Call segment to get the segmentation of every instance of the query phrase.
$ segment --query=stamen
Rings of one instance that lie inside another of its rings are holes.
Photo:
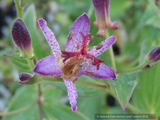
[[[88,36],[89,44],[93,41],[94,37],[92,36],[90,36],[89,38]]]
[[[69,36],[69,40],[71,40],[73,38],[74,32],[72,31]]]
[[[95,72],[94,71],[90,69],[87,69],[86,72],[91,73],[91,74]]]
[[[104,44],[100,43],[96,46],[96,50],[98,50],[102,48],[104,46],[102,45]]]
[[[92,61],[92,65],[96,65],[97,63],[94,61]]]
[[[62,58],[63,57],[67,57],[67,54],[61,53]]]

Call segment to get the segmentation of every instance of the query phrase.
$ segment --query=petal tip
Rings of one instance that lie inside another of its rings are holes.
[[[72,112],[76,111],[78,107],[76,105],[74,106],[71,107]]]
[[[42,18],[41,18],[37,20],[38,22],[40,27],[41,27],[47,24],[45,20]]]

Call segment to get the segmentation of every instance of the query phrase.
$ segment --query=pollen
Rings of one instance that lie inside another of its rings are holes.
[[[74,32],[72,31],[69,35],[69,40],[71,40],[73,38]]]
[[[104,46],[102,45],[104,44],[100,43],[96,46],[96,50],[98,50],[102,48]]]
[[[90,69],[87,69],[86,72],[91,73],[91,74],[95,72],[94,71]]]

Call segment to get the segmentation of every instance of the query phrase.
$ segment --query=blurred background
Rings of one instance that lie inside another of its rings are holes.
[[[154,2],[149,0],[111,0],[110,11],[110,16],[112,21],[118,21],[119,29],[115,31],[109,30],[109,34],[117,37],[117,41],[113,47],[116,59],[117,70],[133,67],[143,62],[145,56],[151,49],[159,45],[159,32],[160,26],[159,21],[159,17],[156,13],[154,7]],[[9,110],[13,111],[17,109],[21,108],[27,105],[32,102],[36,98],[36,94],[35,86],[23,86],[14,81],[17,80],[20,73],[12,63],[9,59],[5,58],[3,54],[10,54],[17,53],[18,51],[12,39],[11,34],[11,29],[13,22],[17,17],[16,12],[16,7],[13,0],[1,0],[0,3],[0,112],[3,112],[9,109]],[[25,5],[24,14],[29,7],[34,5],[36,14],[35,13],[36,20],[41,17],[45,19],[50,27],[54,33],[63,51],[66,43],[66,39],[74,20],[84,12],[88,13],[90,9],[92,12],[90,18],[91,22],[91,26],[90,33],[94,36],[94,40],[89,46],[94,46],[106,38],[97,38],[96,35],[98,28],[93,27],[93,23],[95,20],[95,13],[93,5],[91,0],[35,0],[37,1],[28,0],[26,7]],[[81,116],[85,116],[89,119],[94,119],[94,115],[100,113],[108,114],[110,113],[114,114],[119,113],[134,113],[129,109],[123,112],[119,103],[115,98],[108,94],[107,90],[102,90],[96,89],[94,94],[89,94],[81,92],[77,101],[78,103],[78,110],[81,114]],[[140,100],[149,99],[152,94],[152,89],[155,88],[155,91],[158,91],[160,87],[155,85],[160,83],[154,82],[153,86],[150,82],[146,82],[144,81],[154,80],[154,78],[156,82],[159,76],[154,75],[155,71],[159,71],[158,67],[157,67],[140,74],[140,80],[130,101],[133,105],[137,107],[144,112],[151,113],[159,113],[160,103],[156,100],[160,99],[159,93],[154,93],[155,101],[152,105],[148,102],[146,103]],[[46,104],[55,108],[43,107],[44,116],[51,116],[46,118],[45,120],[62,119],[56,116],[56,113],[60,115],[62,111],[62,116],[65,112],[70,116],[74,116],[74,113],[71,113],[70,108],[65,111],[64,109],[60,109],[61,107],[57,110],[56,107],[55,103],[61,104],[64,103],[65,105],[70,107],[67,96],[66,91],[60,88],[54,87],[57,85],[43,84],[42,87],[42,91],[44,91],[44,98],[52,99],[56,99],[54,103],[48,103]],[[38,59],[42,58],[48,55],[52,54],[50,48],[42,34],[36,22],[36,28],[32,28],[37,32],[38,37],[33,38],[31,39],[39,41],[40,49],[46,53],[36,58]],[[7,116],[3,120],[24,120],[31,119],[25,115],[33,116],[33,120],[38,120],[38,112],[32,113],[27,110],[20,113]],[[110,59],[108,51],[99,57],[105,60],[105,64],[111,67]],[[27,93],[25,92],[31,90],[35,90],[35,94],[31,95],[32,92]],[[32,109],[38,111],[36,104]],[[154,109],[151,110],[152,106],[156,106],[156,108]],[[100,79],[100,83],[107,84],[101,80]],[[147,73],[149,77],[144,77]],[[89,79],[83,77],[80,79]],[[73,119],[74,117],[67,118]],[[22,93],[18,91],[24,91]],[[147,98],[142,98],[145,96]],[[86,89],[85,87],[82,89]],[[25,116],[26,118],[22,117]]]

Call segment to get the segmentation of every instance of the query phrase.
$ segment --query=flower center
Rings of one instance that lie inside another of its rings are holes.
[[[79,66],[82,62],[87,62],[88,59],[94,60],[92,61],[96,64],[93,65],[97,65],[97,70],[99,70],[99,66],[101,62],[102,64],[104,61],[99,58],[95,57],[94,55],[90,54],[90,50],[92,49],[87,49],[88,44],[92,41],[89,39],[91,39],[90,35],[92,34],[88,34],[85,36],[81,31],[79,32],[82,37],[82,43],[79,50],[78,50],[74,52],[65,51],[61,50],[62,54],[63,58],[64,56],[63,63],[67,62],[72,61],[72,63],[76,58],[76,66],[78,62]],[[78,42],[77,44],[79,44]],[[74,60],[73,59],[74,56]]]

